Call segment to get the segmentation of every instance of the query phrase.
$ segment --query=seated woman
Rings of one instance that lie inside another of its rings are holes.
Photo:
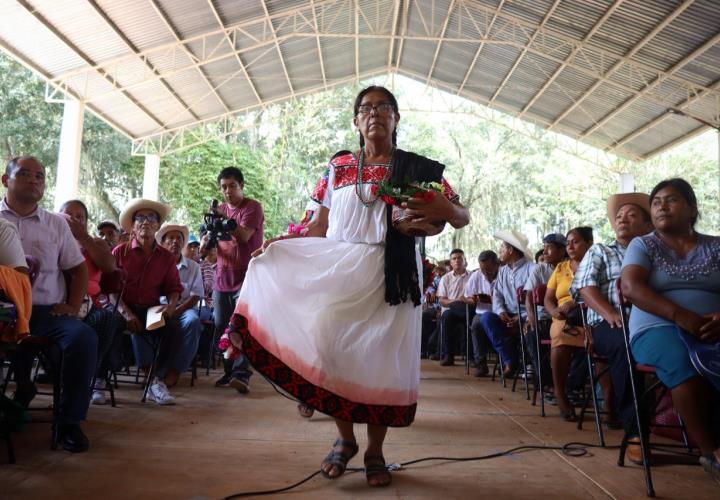
[[[92,404],[106,405],[106,399],[103,391],[108,370],[108,354],[112,346],[116,333],[120,328],[120,318],[115,319],[112,310],[105,309],[99,300],[101,294],[100,281],[102,273],[110,273],[116,270],[116,263],[109,246],[104,239],[91,237],[87,231],[88,211],[86,206],[81,200],[69,200],[60,207],[60,212],[66,216],[71,231],[79,246],[84,257],[88,272],[87,296],[90,300],[90,310],[86,310],[84,320],[98,335],[98,353],[95,383],[91,399]]]
[[[632,352],[637,362],[655,367],[658,378],[671,390],[673,403],[682,417],[690,435],[702,452],[701,463],[716,481],[720,482],[720,444],[711,420],[711,404],[715,395],[708,380],[699,374],[692,362],[688,345],[692,345],[694,340],[717,345],[720,340],[720,238],[697,233],[694,228],[699,215],[695,193],[690,185],[682,179],[675,178],[660,182],[650,193],[651,215],[655,231],[645,236],[635,238],[629,246],[623,262],[622,275],[622,292],[633,304],[629,327]]]
[[[566,251],[570,258],[557,264],[548,282],[544,304],[553,321],[550,328],[551,346],[551,362],[554,390],[561,417],[567,421],[576,421],[577,417],[573,407],[568,400],[566,388],[568,375],[570,371],[573,354],[585,346],[585,336],[581,324],[579,307],[570,294],[570,288],[576,271],[585,254],[593,243],[593,235],[592,228],[583,226],[571,229],[566,236]],[[606,401],[612,401],[609,377],[602,377],[601,383]]]

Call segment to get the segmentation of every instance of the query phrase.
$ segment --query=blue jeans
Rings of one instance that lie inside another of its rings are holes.
[[[170,370],[175,368],[171,363],[177,358],[179,350],[183,348],[179,323],[175,317],[166,321],[165,326],[152,331],[146,331],[139,335],[134,333],[132,336],[132,343],[137,365],[139,367],[148,367],[152,364],[153,356],[153,350],[149,342],[158,342],[162,339],[156,363],[155,376],[162,380]],[[146,325],[147,308],[143,308],[135,306],[130,307],[142,325]]]
[[[230,319],[234,311],[239,294],[239,290],[234,292],[222,292],[213,290],[213,295],[215,331],[214,336],[215,343],[219,340],[227,327]],[[253,373],[246,357],[241,353],[237,359],[224,361],[225,374],[239,379],[247,383]]]
[[[485,332],[494,348],[500,357],[502,366],[511,365],[518,368],[518,354],[514,337],[507,336],[507,327],[497,314],[489,312],[482,315],[480,320],[480,324]]]
[[[92,380],[96,369],[98,346],[98,336],[91,327],[74,317],[66,316],[54,316],[50,314],[52,306],[36,305],[32,309],[32,314],[30,324],[30,331],[33,336],[52,338],[57,342],[64,355],[62,377],[62,392],[60,412],[60,422],[67,424],[76,424],[85,419],[88,411]]]
[[[480,322],[482,317],[488,312],[485,312],[480,314],[476,314],[472,320],[470,327],[473,351],[473,357],[476,364],[481,364],[485,365],[488,351],[489,349],[489,340]]]
[[[170,366],[174,369],[181,373],[185,372],[191,364],[197,353],[200,338],[202,331],[202,325],[199,317],[197,308],[186,309],[179,318],[179,326],[181,334],[181,345],[175,352],[174,359],[170,360]]]
[[[101,309],[93,307],[89,313],[84,319],[84,323],[91,327],[96,333],[98,340],[97,367],[96,374],[97,380],[104,380],[108,371],[108,365],[109,353],[113,345],[116,334],[122,322],[122,318],[119,314],[115,315],[112,309]]]

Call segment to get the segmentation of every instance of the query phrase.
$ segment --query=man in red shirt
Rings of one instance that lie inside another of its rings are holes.
[[[213,303],[214,307],[215,339],[219,339],[227,326],[234,309],[238,295],[243,283],[252,252],[262,245],[263,237],[264,214],[260,203],[244,195],[244,178],[242,172],[237,167],[225,167],[218,176],[218,183],[224,199],[224,203],[209,209],[224,219],[233,219],[238,226],[231,233],[231,240],[217,242],[217,263],[213,286]],[[242,394],[247,393],[249,389],[249,380],[252,373],[245,358],[242,354],[238,359],[226,362],[224,376],[215,383],[219,387],[232,387]],[[206,232],[202,239],[200,249],[201,256],[205,257],[208,251],[209,236]]]
[[[129,242],[118,245],[112,251],[118,266],[127,272],[127,281],[118,309],[127,323],[127,329],[134,334],[143,334],[146,338],[133,334],[132,338],[137,364],[142,368],[150,368],[153,354],[149,339],[163,338],[156,363],[155,377],[151,382],[147,396],[161,405],[175,405],[175,399],[169,392],[166,386],[175,384],[180,374],[169,365],[182,341],[179,326],[175,313],[178,298],[183,290],[176,265],[176,256],[156,243],[155,236],[162,222],[167,219],[171,207],[155,201],[140,199],[134,199],[127,203],[120,216],[121,227],[134,236]],[[161,296],[167,296],[167,303],[162,310],[166,325],[150,332],[146,331],[146,317],[150,307],[159,305]]]

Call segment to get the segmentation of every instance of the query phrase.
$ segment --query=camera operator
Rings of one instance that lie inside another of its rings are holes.
[[[219,174],[217,179],[219,187],[223,195],[224,202],[219,205],[213,204],[209,210],[222,220],[231,219],[236,223],[236,228],[231,228],[232,224],[224,224],[231,238],[227,240],[218,237],[210,227],[201,239],[200,254],[205,257],[215,241],[217,241],[217,263],[213,286],[213,294],[215,333],[215,340],[219,339],[227,326],[233,311],[245,276],[252,252],[262,245],[264,216],[261,204],[257,201],[244,196],[244,178],[242,172],[237,167],[226,167]],[[237,360],[225,360],[225,375],[215,383],[217,387],[232,387],[242,394],[249,392],[249,380],[252,373],[245,357],[241,355]]]

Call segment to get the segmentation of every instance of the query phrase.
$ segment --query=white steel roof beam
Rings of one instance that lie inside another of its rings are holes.
[[[316,33],[316,43],[318,54],[318,58],[320,66],[323,82],[324,87],[327,88],[327,81],[324,64],[324,60],[319,33],[319,29],[315,4],[314,0],[311,0],[311,4],[313,16],[313,23]]]
[[[666,81],[666,77],[662,76],[657,76],[651,83],[647,85],[639,92],[635,94],[618,107],[605,116],[594,125],[582,133],[580,137],[584,138],[598,130],[619,114],[624,111],[639,99],[645,96],[659,85]],[[720,42],[720,33],[704,43],[682,59],[676,63],[666,71],[666,75],[672,75],[681,69],[697,57],[716,45]]]
[[[292,97],[295,99],[296,95],[291,81],[289,75],[280,46],[279,41],[266,4],[266,0],[260,0],[260,4],[262,5],[265,15],[267,21],[272,35],[280,62]]]
[[[484,39],[479,45],[473,59],[466,72],[462,82],[456,93],[459,95],[463,90],[473,70],[486,43]],[[492,30],[501,10],[503,7],[506,0],[501,0],[494,12],[493,12],[491,20],[487,25],[485,32],[486,38]],[[476,27],[479,33],[482,32],[476,23]],[[468,10],[468,14],[472,20],[473,18]],[[464,9],[467,11],[467,7],[463,4]]]
[[[537,30],[534,32],[527,45],[523,48],[510,69],[498,87],[489,100],[489,104],[492,105],[514,73],[517,68],[528,51],[528,47],[535,41],[539,33],[540,33],[552,16],[557,8],[561,0],[555,0],[553,4],[543,18]]]
[[[395,71],[397,72],[401,61],[402,53],[404,46],[405,39],[407,32],[408,23],[409,7],[410,0],[403,0],[403,13],[402,17],[400,21],[402,25],[402,31],[398,47],[398,52],[395,67]]]
[[[181,42],[181,38],[178,32],[158,4],[156,0],[148,0],[148,1],[173,37],[178,43]],[[199,65],[196,69],[205,84],[212,89],[212,85],[202,68]],[[180,45],[188,57],[192,60],[196,58],[195,54],[192,53],[187,45]],[[218,102],[227,110],[230,110],[227,104],[213,89],[213,93]],[[186,110],[195,116],[194,112],[190,108],[190,106],[185,105]],[[199,116],[194,119],[199,119]]]
[[[222,29],[224,38],[230,47],[242,72],[252,91],[258,103],[264,107],[265,105],[257,90],[256,86],[250,77],[246,66],[235,47],[233,42],[229,35],[227,30],[212,0],[207,0],[210,8],[218,24]],[[228,109],[226,105],[226,110]]]
[[[533,97],[523,108],[517,116],[519,119],[523,116],[555,81],[560,74],[576,56],[583,44],[587,43],[607,20],[625,0],[616,0],[612,6],[610,6],[586,34],[583,38],[580,44],[573,48],[570,53],[561,64],[553,73]]]
[[[397,32],[399,11],[401,0],[396,0],[393,2],[394,6],[393,11],[391,32],[391,36],[389,44],[388,55],[387,63],[388,71],[390,71],[392,67],[392,60],[395,43],[395,40],[397,36]]]
[[[440,40],[437,44],[435,52],[433,58],[426,80],[425,85],[429,85],[430,80],[434,71],[438,56],[442,46],[442,41],[445,36],[452,12],[455,7],[456,0],[452,0],[448,9],[446,17],[444,23],[439,36]]]
[[[671,23],[684,12],[693,4],[694,0],[685,0],[684,3],[677,7],[673,12],[657,25],[639,41],[623,56],[616,61],[605,73],[606,78],[610,76],[616,72],[646,45],[655,38],[655,36]],[[603,83],[603,80],[599,79],[590,87],[570,106],[563,111],[550,125],[550,129],[552,129],[575,109]]]
[[[670,116],[674,116],[672,112],[668,112],[655,118],[649,122],[622,138],[606,149],[608,151],[617,151],[626,144],[631,141],[667,120]],[[694,103],[708,96],[708,92],[703,92],[690,97],[683,102],[674,107],[674,109],[682,111],[681,116],[683,115],[696,120],[701,123],[705,123],[704,120],[696,118],[684,111]],[[720,98],[717,101],[717,113],[715,117],[716,123],[709,123],[716,128],[720,128]],[[710,87],[713,90],[720,90],[720,79]],[[646,154],[648,157],[650,154]]]
[[[147,116],[161,128],[166,129],[166,125],[156,116],[127,91],[119,89],[116,81],[109,76],[106,72],[97,66],[95,62],[68,39],[53,25],[43,16],[38,12],[25,0],[16,0],[16,2],[57,38],[61,42],[92,68],[92,74],[98,73],[101,77],[114,87]],[[85,101],[84,96],[79,95],[80,101]],[[52,86],[58,86],[52,82]],[[62,91],[62,85],[60,87]]]
[[[86,0],[95,11],[113,31],[125,44],[131,51],[137,55],[140,51],[119,28],[98,4],[95,0]],[[187,104],[167,82],[156,68],[151,64],[149,60],[141,58],[141,60],[151,72],[159,77],[159,81],[163,86],[173,97],[180,105],[193,119],[198,120],[199,118],[188,106]]]

